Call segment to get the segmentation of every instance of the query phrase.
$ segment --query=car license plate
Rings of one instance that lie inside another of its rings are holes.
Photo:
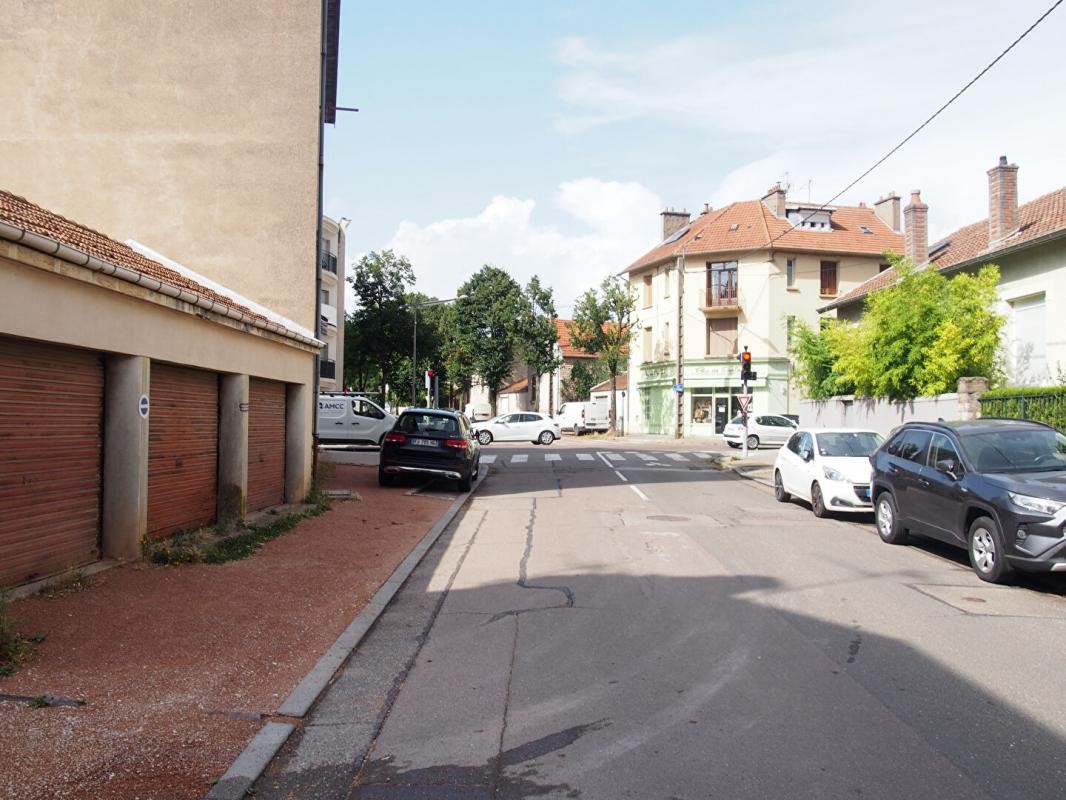
[[[410,441],[412,445],[418,446],[435,447],[439,444],[437,441],[432,439],[412,438]]]

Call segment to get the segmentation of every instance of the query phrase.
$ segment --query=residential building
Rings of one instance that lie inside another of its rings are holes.
[[[324,216],[322,220],[323,238],[320,249],[319,277],[320,307],[319,337],[325,344],[319,359],[320,389],[324,391],[344,390],[344,341],[346,274],[346,256],[345,251],[346,233],[350,220],[343,218],[338,222]]]
[[[791,383],[790,332],[797,319],[817,326],[820,305],[851,290],[886,268],[884,252],[903,250],[898,197],[893,193],[873,205],[823,207],[817,203],[792,202],[777,184],[759,200],[738,201],[716,211],[708,207],[693,220],[686,211],[662,211],[662,241],[625,270],[636,296],[635,333],[630,352],[629,379],[634,396],[629,404],[628,429],[633,432],[702,437],[720,436],[726,423],[740,411],[736,397],[742,392],[737,354],[748,346],[757,380],[749,387],[756,413],[794,413],[800,397]]]
[[[1005,155],[989,171],[989,216],[950,233],[929,247],[927,238],[928,208],[915,191],[908,206],[905,253],[919,266],[933,266],[946,275],[975,271],[989,262],[1000,266],[999,312],[1005,316],[1004,350],[1007,378],[1013,385],[1045,385],[1062,383],[1066,367],[1066,326],[1061,322],[1066,316],[1066,186],[1020,205],[1018,201],[1018,165],[1009,164]],[[868,295],[895,282],[895,273],[890,270],[878,275],[820,309],[824,313],[835,313],[837,318],[854,321],[861,317]]]
[[[245,512],[304,499],[309,489],[313,361],[321,345],[311,330],[136,242],[121,243],[5,191],[0,191],[0,478],[0,587],[21,584],[106,558],[121,560],[139,558],[143,541],[243,516]]]
[[[536,381],[535,409],[544,414],[556,412],[563,401],[563,383],[571,378],[574,367],[579,364],[592,365],[600,356],[577,347],[572,342],[568,326],[573,324],[573,320],[556,318],[555,322],[557,341],[555,352],[556,358],[560,359],[560,365],[553,372],[542,375]]]

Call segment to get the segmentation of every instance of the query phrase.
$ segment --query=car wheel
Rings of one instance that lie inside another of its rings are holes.
[[[478,432],[477,437],[478,440],[481,445],[486,446],[490,444],[493,440],[492,434],[486,430],[482,430]]]
[[[778,502],[785,503],[790,502],[791,496],[784,488],[780,471],[775,470],[774,481],[774,490],[775,498]]]
[[[392,486],[394,482],[394,477],[384,472],[383,470],[379,469],[378,475],[378,479],[379,485],[383,487]]]
[[[993,583],[1004,583],[1013,575],[1013,569],[1004,557],[1003,539],[997,523],[990,517],[983,516],[974,520],[968,531],[968,550],[971,565],[980,579]]]
[[[551,445],[555,441],[555,437],[551,431],[545,430],[540,434],[539,439],[539,443],[543,445]]]
[[[730,448],[738,449],[742,446],[738,443],[732,442],[727,442]]]
[[[460,492],[470,492],[472,485],[473,475],[472,473],[457,481],[457,485]]]
[[[881,540],[889,544],[903,544],[906,540],[906,534],[900,524],[897,507],[890,492],[884,491],[877,497],[875,510],[876,527]]]
[[[380,448],[382,447],[385,439],[386,433],[382,433],[377,442],[377,446]]]
[[[758,448],[760,439],[757,435],[752,434],[747,437],[747,444],[749,450],[754,450]]]
[[[816,517],[823,518],[827,516],[828,510],[825,505],[823,494],[819,484],[816,480],[811,487],[811,499],[812,511]]]

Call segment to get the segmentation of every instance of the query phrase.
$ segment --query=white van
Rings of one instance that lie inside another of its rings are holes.
[[[330,393],[319,395],[317,425],[319,441],[323,443],[354,443],[380,445],[383,438],[392,428],[397,418],[387,412],[374,402],[363,396]]]
[[[609,409],[607,403],[598,401],[566,402],[560,406],[554,418],[561,430],[574,432],[579,435],[588,431],[608,431],[610,426],[609,417]]]
[[[487,420],[492,417],[492,411],[490,403],[467,403],[465,407],[464,412],[470,422],[475,422]]]

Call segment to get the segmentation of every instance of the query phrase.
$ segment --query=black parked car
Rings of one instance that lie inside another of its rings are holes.
[[[870,458],[873,465],[872,491],[878,533],[887,544],[904,543],[908,534],[922,535],[967,548],[972,566],[981,579],[992,582],[1005,582],[1015,569],[1034,571],[1066,571],[1066,436],[1047,425],[1021,420],[985,419],[973,421],[942,423],[907,422]]]
[[[473,436],[468,419],[459,412],[441,409],[408,409],[401,414],[391,431],[385,435],[380,451],[379,484],[383,486],[391,485],[396,476],[407,474],[420,474],[448,478],[457,481],[460,491],[469,491],[473,480],[477,477],[480,465],[480,446]]]

